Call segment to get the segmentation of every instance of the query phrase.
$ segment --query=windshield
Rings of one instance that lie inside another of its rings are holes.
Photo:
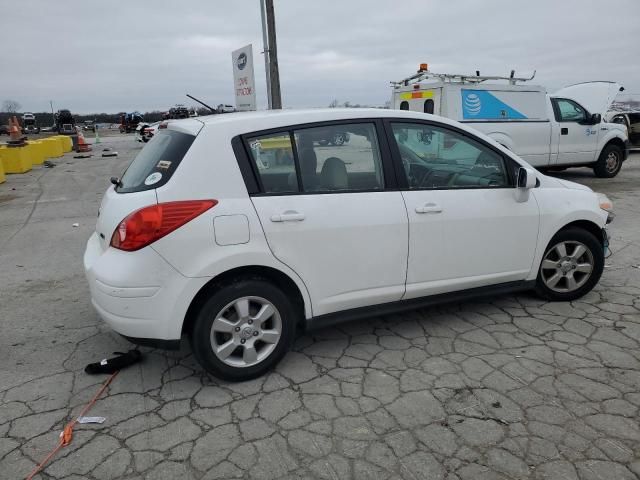
[[[173,130],[163,129],[158,131],[131,163],[121,178],[120,184],[115,190],[120,193],[129,193],[157,188],[163,185],[169,180],[194,141],[195,136]]]

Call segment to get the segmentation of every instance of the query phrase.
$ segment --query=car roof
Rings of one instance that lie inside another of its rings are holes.
[[[460,124],[443,117],[417,112],[401,110],[366,108],[327,108],[323,109],[301,109],[260,111],[227,113],[222,115],[213,115],[197,118],[207,127],[220,126],[224,125],[226,129],[235,131],[239,134],[249,132],[309,123],[340,120],[381,118],[420,119],[424,120],[429,119],[435,120],[441,123],[459,126]]]

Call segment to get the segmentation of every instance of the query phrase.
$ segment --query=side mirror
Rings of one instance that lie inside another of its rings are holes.
[[[602,119],[601,114],[592,114],[590,120],[591,120],[591,124],[594,125],[600,124]]]
[[[523,189],[527,189],[534,188],[537,182],[537,178],[533,169],[523,167],[519,167],[517,174],[517,187]]]

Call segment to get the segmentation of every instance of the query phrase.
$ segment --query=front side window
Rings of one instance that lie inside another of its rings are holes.
[[[487,147],[467,137],[452,131],[426,124],[392,123],[393,132],[410,189],[494,188],[510,186],[510,179],[503,157]]]
[[[318,192],[380,190],[384,188],[382,166],[375,125],[371,123],[340,124],[294,130],[298,165],[301,183],[301,191],[309,193]]]
[[[247,142],[254,165],[260,179],[264,193],[290,193],[298,191],[298,183],[293,156],[293,151],[290,134],[286,131],[274,134],[247,138]]]
[[[587,115],[586,111],[581,106],[574,102],[570,100],[566,99],[557,99],[556,102],[558,109],[559,116],[558,121],[565,122],[577,122],[582,121],[586,119]]]

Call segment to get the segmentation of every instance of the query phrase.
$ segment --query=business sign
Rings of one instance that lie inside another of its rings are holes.
[[[236,99],[236,110],[241,111],[256,110],[255,80],[253,64],[252,45],[250,44],[232,52],[232,57],[235,95]]]
[[[504,96],[509,96],[510,92],[490,92],[485,90],[467,89],[461,89],[463,117],[464,120],[498,120],[527,119],[528,117],[505,102],[508,100]],[[523,97],[521,93],[519,96],[523,98],[529,98],[529,96]],[[502,94],[503,98],[497,97]]]

